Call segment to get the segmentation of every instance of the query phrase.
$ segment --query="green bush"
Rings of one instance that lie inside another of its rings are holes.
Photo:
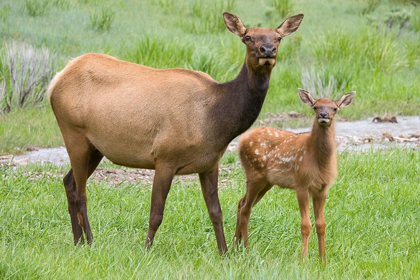
[[[2,66],[0,78],[1,83],[0,92],[0,110],[3,112],[8,112],[15,108],[22,108],[31,105],[35,105],[41,103],[45,98],[47,87],[55,71],[54,64],[55,54],[50,52],[47,48],[35,49],[33,46],[25,44],[18,44],[14,42],[6,46],[5,54],[1,58],[1,62]]]

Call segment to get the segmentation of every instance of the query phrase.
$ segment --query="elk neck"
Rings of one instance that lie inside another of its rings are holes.
[[[251,70],[245,62],[239,74],[233,81],[221,84],[219,90],[221,98],[213,111],[213,115],[215,119],[216,128],[218,137],[229,143],[234,138],[248,129],[256,120],[260,112],[268,90],[271,71],[266,71],[262,73]]]
[[[316,159],[320,167],[326,167],[330,164],[332,157],[335,157],[336,153],[335,127],[335,119],[332,119],[332,122],[330,126],[321,126],[318,122],[317,118],[315,118],[313,123],[312,130],[309,140],[309,145],[310,150]]]

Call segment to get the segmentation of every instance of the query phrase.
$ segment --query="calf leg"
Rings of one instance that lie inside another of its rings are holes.
[[[205,201],[210,218],[212,222],[216,237],[219,252],[220,256],[228,252],[227,247],[223,229],[223,217],[218,195],[218,165],[208,171],[200,174],[199,175],[203,196]]]
[[[238,245],[242,238],[244,241],[244,247],[248,247],[249,244],[248,239],[248,228],[251,211],[252,207],[259,201],[272,186],[265,179],[261,179],[256,181],[247,180],[247,187],[245,196],[239,201],[237,215],[237,219],[235,237],[235,241]]]
[[[326,261],[326,256],[325,241],[324,236],[325,238],[325,227],[326,225],[323,211],[326,199],[326,196],[322,196],[318,197],[314,197],[313,200],[314,211],[316,230],[318,238],[319,251],[319,255],[320,259],[324,262]]]
[[[297,196],[301,217],[301,231],[303,244],[302,259],[303,259],[307,256],[308,252],[308,243],[309,237],[312,227],[310,220],[309,213],[309,194],[307,191],[303,190],[304,191],[297,190]]]

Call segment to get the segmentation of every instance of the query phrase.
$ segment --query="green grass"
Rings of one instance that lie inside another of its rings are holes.
[[[50,105],[44,104],[44,106],[15,111],[8,114],[0,114],[0,156],[11,152],[17,154],[25,153],[28,148],[35,146],[53,147],[63,145],[63,140]]]
[[[328,197],[325,213],[327,224],[326,240],[328,259],[325,267],[318,262],[316,234],[310,236],[309,258],[301,263],[300,217],[295,194],[287,190],[272,189],[254,209],[250,224],[250,248],[232,252],[225,258],[218,257],[214,234],[197,181],[176,181],[172,188],[167,201],[164,221],[157,234],[153,248],[148,253],[143,250],[148,224],[151,185],[122,183],[117,185],[94,181],[88,182],[88,203],[89,215],[95,239],[92,246],[73,246],[71,229],[62,179],[64,173],[69,167],[31,165],[14,170],[5,165],[0,170],[0,279],[146,279],[150,278],[239,279],[343,279],[416,279],[420,273],[420,225],[419,150],[404,149],[355,153],[340,153],[339,158],[339,177]],[[382,114],[417,115],[420,102],[420,48],[419,7],[411,6],[408,0],[372,1],[317,0],[275,1],[221,1],[186,0],[180,4],[173,0],[146,1],[54,0],[4,0],[0,5],[0,56],[5,54],[4,46],[13,41],[28,43],[38,48],[45,47],[57,54],[57,66],[64,67],[68,60],[87,52],[106,53],[125,60],[160,68],[181,67],[203,71],[222,82],[235,78],[243,63],[245,48],[238,38],[226,30],[223,24],[222,13],[228,11],[238,15],[247,26],[277,27],[284,19],[274,12],[273,3],[287,2],[288,7],[283,13],[304,13],[305,17],[298,31],[284,40],[280,47],[277,66],[273,71],[269,92],[262,113],[296,111],[311,114],[298,99],[296,89],[301,86],[301,73],[313,69],[327,77],[332,76],[340,84],[345,83],[344,92],[356,90],[357,96],[351,109],[340,112],[341,117],[356,119]],[[48,147],[62,145],[62,138],[51,109],[45,100],[40,107],[15,110],[7,114],[0,114],[0,155],[9,153],[18,154],[35,145]],[[226,238],[230,243],[234,233],[237,203],[244,193],[245,178],[241,167],[228,171],[222,169],[220,194]],[[381,16],[392,11],[408,11],[412,8],[409,28],[398,30],[380,27]],[[234,164],[239,159],[235,153],[227,153],[222,160],[222,165]],[[115,168],[113,164],[107,163],[100,167]]]
[[[301,263],[300,216],[294,192],[276,188],[270,191],[254,209],[250,223],[250,248],[230,252],[229,256],[222,258],[218,257],[214,234],[197,181],[179,181],[173,185],[167,200],[164,220],[157,234],[153,248],[148,253],[142,249],[147,230],[150,205],[150,185],[122,183],[117,186],[104,182],[88,182],[88,203],[89,215],[95,239],[91,247],[85,246],[73,247],[71,229],[64,190],[61,181],[65,168],[33,165],[17,169],[0,169],[0,252],[0,278],[5,279],[106,279],[160,279],[164,278],[175,279],[311,279],[315,278],[336,279],[416,279],[420,273],[419,206],[420,200],[419,170],[420,152],[410,149],[355,153],[340,153],[339,158],[339,178],[329,193],[325,213],[327,224],[326,240],[328,260],[325,266],[320,264],[317,257],[316,233],[310,236],[309,259]],[[235,225],[237,201],[243,196],[245,179],[241,168],[237,167],[229,173],[222,171],[220,180],[228,180],[219,191],[224,217],[225,234],[228,241],[232,241]],[[224,165],[237,162],[237,154],[227,154],[222,161]]]

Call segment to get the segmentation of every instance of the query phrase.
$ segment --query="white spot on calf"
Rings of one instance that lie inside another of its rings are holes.
[[[250,147],[252,147],[253,143],[253,141],[250,141],[249,144]]]
[[[257,155],[259,155],[259,150],[257,148],[254,153]]]

